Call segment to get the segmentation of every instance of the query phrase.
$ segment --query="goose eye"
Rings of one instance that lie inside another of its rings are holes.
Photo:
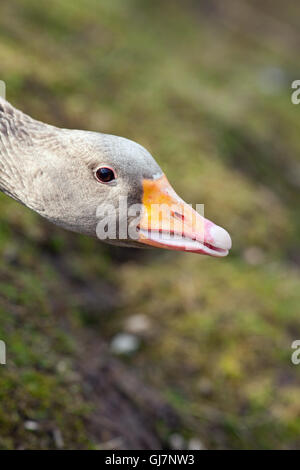
[[[95,174],[98,181],[103,182],[101,183],[106,183],[110,182],[116,178],[115,175],[114,171],[111,168],[107,167],[102,167],[98,169]]]

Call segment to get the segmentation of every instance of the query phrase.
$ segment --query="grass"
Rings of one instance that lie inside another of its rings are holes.
[[[300,7],[288,1],[283,12],[279,1],[269,6],[230,1],[225,12],[217,0],[209,10],[202,2],[112,1],[53,1],[50,9],[35,0],[4,0],[1,5],[0,30],[1,79],[6,81],[8,99],[37,118],[60,126],[94,130],[126,136],[146,146],[157,159],[180,195],[189,203],[205,203],[206,216],[228,229],[233,239],[233,253],[223,261],[161,251],[137,254],[110,249],[94,241],[51,227],[39,217],[2,195],[0,199],[0,248],[2,263],[0,271],[0,337],[8,344],[8,365],[0,369],[0,448],[51,448],[57,446],[55,430],[59,429],[67,448],[86,448],[99,444],[86,434],[86,423],[93,409],[78,378],[78,359],[81,329],[92,330],[108,342],[116,333],[126,330],[127,319],[136,314],[145,314],[151,325],[137,353],[127,361],[144,381],[162,391],[167,401],[177,409],[182,418],[181,434],[187,439],[196,436],[209,448],[299,448],[299,368],[290,363],[291,343],[300,336],[299,303],[299,217],[298,210],[299,174],[299,108],[290,102],[290,84],[297,76],[296,20]],[[109,288],[119,294],[114,302],[96,295],[100,284],[102,293]],[[79,284],[93,292],[81,299],[75,293]],[[36,432],[26,429],[26,421],[36,421],[40,427]]]

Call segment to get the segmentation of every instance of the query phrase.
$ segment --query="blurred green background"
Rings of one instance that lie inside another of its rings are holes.
[[[0,201],[0,338],[7,342],[7,366],[0,366],[0,448],[129,448],[129,444],[112,429],[108,419],[119,420],[112,412],[96,425],[90,426],[103,399],[88,387],[84,372],[89,362],[90,374],[98,376],[89,358],[102,354],[89,352],[90,345],[104,344],[103,363],[121,364],[148,389],[156,390],[179,418],[175,424],[153,416],[151,427],[162,447],[204,447],[209,449],[300,448],[300,366],[291,364],[291,341],[300,338],[299,302],[300,298],[299,267],[300,106],[291,104],[291,81],[300,78],[298,55],[300,4],[293,1],[243,1],[71,0],[44,2],[33,0],[1,0],[0,12],[0,78],[7,83],[7,99],[33,117],[57,126],[93,130],[125,136],[141,143],[151,151],[180,195],[189,203],[204,203],[207,217],[228,230],[233,240],[233,250],[227,259],[214,259],[196,255],[155,250],[150,252],[111,248],[95,240],[62,231],[2,194]],[[132,351],[122,355],[117,346],[124,337],[131,340]],[[139,397],[139,390],[129,397],[135,407]]]

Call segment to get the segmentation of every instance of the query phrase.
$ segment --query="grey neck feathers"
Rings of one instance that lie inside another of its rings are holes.
[[[34,193],[34,179],[38,176],[39,168],[39,160],[43,153],[43,149],[50,148],[57,145],[57,135],[59,129],[35,120],[20,111],[16,109],[0,96],[0,190],[20,202],[39,212],[43,212],[42,201],[39,201]]]

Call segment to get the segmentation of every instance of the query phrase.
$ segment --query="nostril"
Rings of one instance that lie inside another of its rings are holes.
[[[172,213],[173,217],[183,221],[185,219],[184,215],[176,211],[173,211]]]

